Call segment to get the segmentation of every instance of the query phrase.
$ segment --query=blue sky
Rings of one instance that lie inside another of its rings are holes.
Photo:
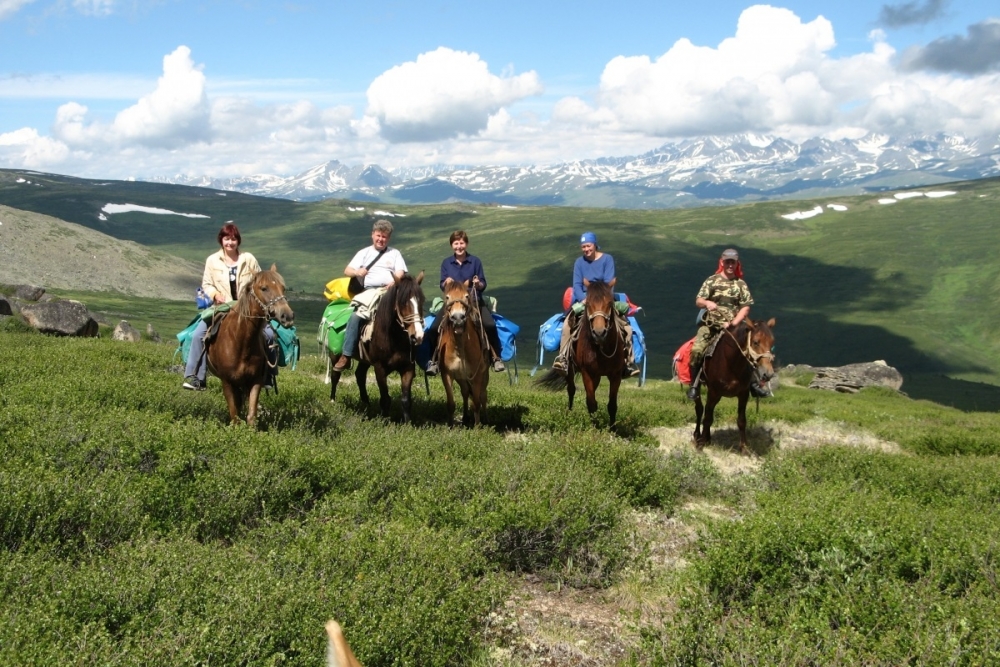
[[[376,163],[391,168],[437,164],[542,164],[643,152],[683,137],[750,132],[794,139],[939,132],[996,138],[1000,132],[1000,9],[994,3],[929,0],[884,4],[838,0],[798,0],[761,6],[732,0],[678,3],[631,0],[556,2],[274,2],[215,0],[0,0],[0,167],[25,168],[99,178],[172,176],[180,173],[221,177],[265,173],[289,175],[334,158],[346,164]]]

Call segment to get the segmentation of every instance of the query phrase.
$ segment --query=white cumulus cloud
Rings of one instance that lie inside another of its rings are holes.
[[[416,60],[393,67],[376,78],[367,90],[368,106],[366,113],[378,121],[382,135],[392,142],[431,141],[465,135],[474,135],[488,127],[490,118],[504,107],[524,98],[542,93],[543,89],[539,76],[533,71],[515,76],[498,76],[490,72],[487,63],[476,54],[441,47],[433,51],[419,55]]]
[[[140,98],[134,105],[119,112],[111,124],[87,123],[87,108],[75,102],[62,105],[58,111],[53,131],[56,136],[73,146],[90,147],[96,144],[123,145],[139,145],[170,149],[210,139],[210,107],[205,90],[205,77],[201,67],[194,65],[189,47],[181,46],[163,58],[163,72],[154,91]]]
[[[34,128],[23,128],[12,132],[0,134],[0,161],[14,166],[35,169],[46,168],[63,162],[70,154],[69,148],[63,143],[48,137],[41,136]]]
[[[0,21],[15,13],[22,7],[35,1],[33,0],[0,0]]]

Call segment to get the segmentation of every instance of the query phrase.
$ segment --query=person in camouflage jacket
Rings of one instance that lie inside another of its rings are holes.
[[[722,252],[716,273],[704,281],[696,296],[696,306],[704,311],[692,348],[689,362],[692,381],[687,396],[693,400],[697,396],[701,378],[700,373],[706,350],[716,335],[725,328],[734,328],[745,319],[754,302],[748,287],[743,278],[743,273],[737,250],[730,248]]]

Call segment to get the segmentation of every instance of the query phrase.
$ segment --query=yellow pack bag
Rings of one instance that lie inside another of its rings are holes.
[[[349,301],[354,295],[349,292],[349,286],[350,278],[346,276],[342,276],[328,282],[325,286],[324,296],[330,301],[345,300]]]

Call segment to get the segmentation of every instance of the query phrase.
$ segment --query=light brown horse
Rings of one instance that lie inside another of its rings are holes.
[[[750,392],[750,387],[756,376],[762,384],[769,381],[774,375],[772,348],[774,344],[773,328],[776,322],[773,318],[765,322],[746,319],[733,330],[726,329],[716,346],[712,356],[704,359],[702,372],[704,377],[703,385],[707,387],[707,402],[703,410],[700,388],[695,399],[696,427],[693,435],[696,448],[700,449],[711,442],[711,427],[714,421],[714,409],[722,397],[736,397],[738,401],[737,424],[740,436],[740,451],[745,454],[749,453],[746,434],[746,408]]]
[[[597,411],[596,391],[602,377],[607,377],[610,385],[608,402],[609,426],[612,430],[616,427],[617,397],[627,359],[623,332],[617,318],[611,285],[601,282],[588,283],[584,312],[568,360],[568,372],[564,375],[552,369],[535,383],[550,389],[558,389],[565,385],[568,393],[569,409],[572,409],[576,390],[575,373],[580,372],[584,384],[588,412],[592,415]]]
[[[336,621],[331,619],[326,623],[326,630],[328,637],[327,662],[328,667],[363,667],[354,654],[343,633],[341,626]]]
[[[469,281],[459,283],[449,278],[444,283],[445,302],[440,315],[443,319],[439,338],[441,376],[446,393],[449,421],[453,420],[456,405],[453,390],[453,380],[459,384],[463,400],[463,423],[468,419],[470,397],[472,402],[473,425],[477,426],[486,419],[487,389],[489,378],[488,358],[484,350],[485,334],[479,310],[478,297],[469,290]]]
[[[391,402],[387,380],[390,372],[398,372],[401,379],[401,400],[404,423],[411,420],[411,387],[415,372],[415,359],[416,349],[423,339],[423,310],[425,298],[420,286],[425,273],[420,272],[417,277],[405,275],[394,282],[379,301],[374,318],[371,341],[359,343],[361,358],[357,363],[355,374],[362,403],[367,405],[370,401],[366,384],[367,370],[374,366],[377,383],[380,391],[380,409],[383,417],[389,417]],[[334,402],[341,372],[333,371],[331,375],[331,391],[330,400]],[[341,355],[331,355],[331,361],[335,364]]]
[[[268,359],[263,330],[270,319],[276,319],[284,326],[293,326],[294,314],[285,297],[285,283],[273,264],[269,271],[260,271],[241,290],[234,309],[220,321],[218,334],[207,346],[208,369],[221,380],[232,423],[238,422],[245,405],[248,405],[246,421],[251,425],[255,423],[259,395],[267,374]]]

